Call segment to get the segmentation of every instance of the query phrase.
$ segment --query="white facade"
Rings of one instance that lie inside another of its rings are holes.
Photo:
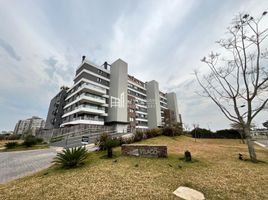
[[[61,127],[82,124],[100,125],[111,124],[121,131],[125,131],[130,123],[135,124],[135,128],[145,129],[163,126],[163,110],[168,109],[168,102],[166,94],[160,91],[159,88],[158,82],[154,80],[146,83],[140,81],[132,76],[128,75],[128,64],[120,58],[110,65],[105,62],[103,66],[99,66],[87,60],[82,59],[82,62],[77,69],[74,80],[74,84],[67,92],[62,118]],[[134,101],[135,107],[130,109],[130,107],[128,103],[130,96]],[[178,107],[171,105],[172,109],[176,109]],[[130,115],[132,111],[134,115]]]

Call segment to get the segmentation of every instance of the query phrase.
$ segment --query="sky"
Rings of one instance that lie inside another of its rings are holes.
[[[62,85],[71,86],[76,69],[81,62],[82,55],[86,55],[88,59],[100,65],[107,61],[111,63],[120,57],[128,63],[130,74],[144,81],[157,80],[163,92],[176,92],[180,111],[184,123],[191,128],[193,124],[214,130],[228,128],[230,124],[210,100],[197,94],[200,89],[193,74],[194,69],[205,71],[206,67],[200,62],[201,58],[211,52],[219,49],[215,41],[225,36],[226,29],[235,15],[245,12],[254,15],[259,15],[268,8],[268,0],[224,0],[136,0],[115,0],[111,1],[101,0],[56,0],[0,0],[0,130],[13,130],[17,121],[34,116],[46,117],[50,100],[56,95]],[[259,125],[268,119],[268,111],[262,111],[254,124]]]

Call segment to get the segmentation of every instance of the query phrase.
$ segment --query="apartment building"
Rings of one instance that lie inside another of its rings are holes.
[[[60,89],[60,92],[52,99],[50,103],[45,125],[44,129],[48,129],[59,128],[62,123],[62,117],[65,104],[65,99],[67,96],[67,90],[70,88],[62,86]]]
[[[34,117],[28,119],[22,120],[20,120],[16,123],[14,131],[14,134],[25,134],[29,132],[27,131],[31,131],[31,134],[34,135],[35,135],[38,130],[42,128],[44,128],[45,124],[45,120],[39,117],[35,116],[32,116]]]
[[[61,120],[60,127],[70,126],[80,124],[105,125],[112,125],[119,131],[125,131],[128,129],[145,129],[165,126],[165,118],[164,111],[169,109],[173,111],[175,115],[179,115],[176,96],[176,93],[165,93],[159,90],[159,85],[157,81],[153,80],[148,82],[144,82],[128,74],[128,64],[124,61],[120,59],[117,60],[110,65],[106,61],[103,65],[99,66],[88,60],[83,55],[82,62],[76,70],[73,86],[66,90],[63,106],[63,111],[61,115]],[[50,104],[49,112],[55,109],[55,97]],[[174,117],[174,123],[180,123],[180,117]],[[49,127],[57,127],[52,124],[51,123]]]

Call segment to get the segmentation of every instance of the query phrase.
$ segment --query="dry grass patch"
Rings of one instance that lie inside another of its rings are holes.
[[[124,157],[120,156],[120,148],[115,149],[116,158],[110,159],[104,159],[105,152],[90,153],[87,163],[81,168],[67,170],[63,170],[53,167],[34,175],[19,179],[0,186],[0,199],[35,199],[55,199],[59,200],[64,199],[177,199],[172,193],[176,188],[182,185],[191,187],[203,192],[208,199],[268,199],[268,194],[267,190],[268,184],[268,151],[257,147],[257,157],[265,162],[255,164],[248,161],[242,161],[238,160],[238,152],[247,155],[247,150],[246,145],[240,144],[239,140],[198,139],[196,143],[192,138],[184,137],[179,137],[171,138],[162,136],[141,142],[141,143],[168,144],[168,158],[155,159],[146,158]],[[184,150],[190,150],[195,161],[191,163],[186,163],[178,158],[182,158]]]

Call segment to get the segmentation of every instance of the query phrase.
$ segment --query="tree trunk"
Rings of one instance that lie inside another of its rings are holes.
[[[254,142],[252,140],[250,133],[250,129],[249,127],[245,127],[244,130],[244,132],[245,134],[248,147],[248,149],[251,161],[253,162],[257,162],[257,159],[254,147]]]
[[[242,143],[245,144],[243,132],[242,130],[238,130],[239,133],[241,138]]]
[[[113,157],[113,153],[112,148],[107,148],[107,156],[108,158],[112,158]]]

